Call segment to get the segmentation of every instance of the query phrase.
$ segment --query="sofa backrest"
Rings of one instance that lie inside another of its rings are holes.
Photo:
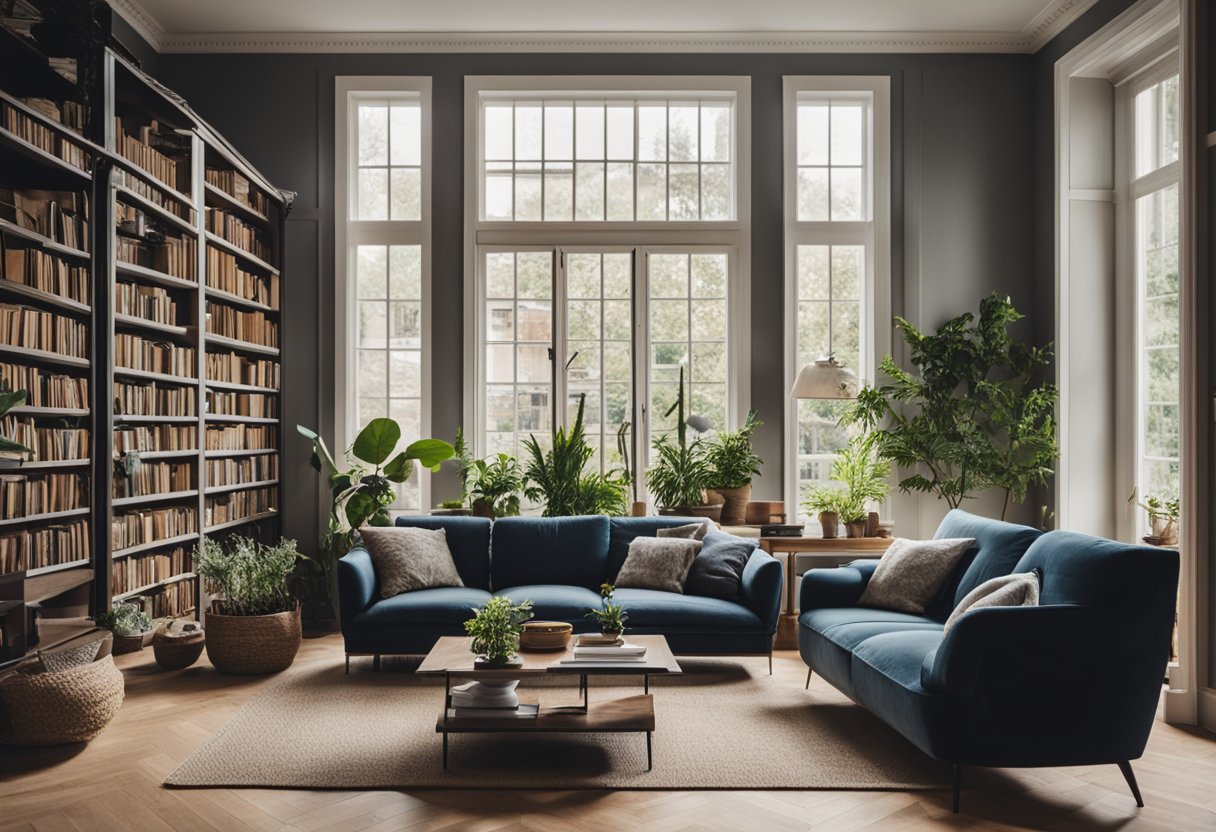
[[[533,584],[560,584],[584,587],[596,591],[606,578],[609,543],[609,519],[603,515],[555,518],[521,517],[502,518],[493,523],[491,535],[491,585],[494,590]]]
[[[628,554],[630,545],[636,537],[656,537],[658,529],[669,528],[696,523],[704,523],[708,522],[705,518],[665,516],[647,516],[643,517],[609,517],[609,537],[606,582],[613,583]]]
[[[486,590],[490,590],[490,557],[491,521],[485,518],[462,516],[438,516],[421,515],[396,517],[396,526],[445,530],[448,545],[461,580],[466,586]]]
[[[987,580],[1010,574],[1033,543],[1043,535],[1042,531],[1029,527],[974,515],[959,509],[952,509],[943,520],[934,535],[934,539],[955,538],[974,538],[977,542],[964,556],[941,599],[946,615],[971,591]]]

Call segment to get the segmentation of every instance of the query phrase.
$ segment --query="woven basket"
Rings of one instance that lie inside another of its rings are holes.
[[[96,661],[59,672],[15,673],[0,681],[0,743],[33,746],[87,742],[99,735],[118,711],[123,701],[125,689],[123,676],[109,654]]]
[[[298,605],[293,611],[261,616],[230,616],[207,611],[205,621],[207,656],[215,668],[223,673],[242,674],[266,674],[280,672],[291,665],[302,641],[301,611]]]
[[[154,657],[158,665],[167,669],[182,669],[190,666],[196,662],[203,652],[205,636],[203,630],[184,631],[175,627],[171,628],[163,627],[157,630],[152,641]]]

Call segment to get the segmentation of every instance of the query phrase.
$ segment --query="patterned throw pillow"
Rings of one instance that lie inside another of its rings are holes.
[[[706,522],[695,523],[666,528],[661,528],[657,530],[656,537],[661,538],[677,538],[697,540],[703,540],[705,537],[709,528],[709,524],[707,520]]]
[[[985,607],[1004,606],[1037,606],[1039,602],[1040,577],[1037,569],[1027,573],[1019,573],[996,577],[979,585],[964,597],[945,622],[943,633],[948,632],[965,613]]]
[[[53,673],[65,671],[83,665],[88,664],[96,660],[107,636],[84,644],[52,651],[38,651],[37,658],[44,672]]]
[[[459,587],[464,585],[457,570],[443,529],[434,530],[408,527],[365,527],[360,530],[360,537],[372,558],[382,598],[389,598],[406,592],[439,587]]]
[[[963,555],[975,542],[973,538],[944,539],[918,541],[896,538],[884,554],[858,602],[859,606],[895,610],[919,615],[924,613],[925,607],[936,597]]]
[[[701,541],[675,538],[639,537],[632,540],[627,557],[619,572],[615,582],[616,588],[639,588],[681,593],[690,568],[702,546]]]

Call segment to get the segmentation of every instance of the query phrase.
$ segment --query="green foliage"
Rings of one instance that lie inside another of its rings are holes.
[[[4,417],[12,408],[24,405],[28,394],[26,390],[0,391],[0,417]],[[0,453],[26,454],[32,453],[32,449],[7,437],[0,437]]]
[[[99,614],[93,618],[98,627],[110,631],[115,637],[124,637],[146,632],[151,628],[151,618],[135,604],[114,600],[111,610]]]
[[[749,411],[745,423],[739,430],[721,433],[706,447],[705,458],[709,470],[707,475],[709,487],[738,488],[751,484],[753,477],[759,474],[763,460],[753,450],[752,437],[756,429],[762,425],[755,411]]]
[[[495,518],[518,515],[520,511],[520,495],[525,485],[525,479],[515,459],[506,453],[501,453],[486,460],[472,460],[468,480],[468,496],[473,502],[484,501]]]
[[[360,432],[348,451],[358,462],[347,469],[340,469],[322,438],[313,430],[297,425],[298,432],[312,442],[311,466],[326,479],[331,493],[331,508],[322,556],[316,564],[324,574],[355,544],[357,529],[366,524],[377,526],[391,525],[388,509],[396,498],[395,485],[405,482],[412,475],[416,462],[436,472],[442,462],[455,454],[452,446],[440,440],[421,438],[393,456],[401,437],[401,428],[393,419],[379,418],[371,421]]]
[[[681,367],[676,400],[663,416],[668,417],[676,411],[676,439],[673,443],[669,434],[658,435],[651,443],[658,457],[647,472],[647,482],[652,495],[659,506],[667,508],[702,505],[705,501],[704,489],[710,485],[711,468],[706,458],[706,450],[703,442],[698,438],[691,443],[687,442],[687,429],[685,413],[684,371]]]
[[[292,579],[298,561],[303,557],[297,550],[296,540],[282,539],[276,545],[265,545],[251,538],[232,536],[227,541],[227,548],[214,538],[206,538],[201,549],[197,545],[194,552],[195,570],[223,599],[222,612],[227,615],[256,616],[290,611],[296,607],[296,598],[292,588]]]
[[[480,610],[473,609],[474,617],[464,622],[465,631],[472,637],[471,651],[493,663],[506,663],[516,656],[524,623],[533,617],[532,602],[527,600],[519,604],[513,604],[508,597],[497,596],[488,600]]]
[[[605,582],[600,588],[600,595],[603,600],[602,608],[589,610],[585,616],[597,622],[603,632],[624,632],[628,614],[624,607],[614,602],[614,585]]]
[[[899,483],[900,490],[935,494],[953,508],[987,488],[1005,490],[1003,518],[1011,500],[1022,502],[1031,484],[1044,484],[1051,475],[1058,452],[1054,421],[1057,390],[1043,379],[1053,357],[1051,349],[1016,343],[1008,333],[1009,326],[1023,317],[1007,298],[994,293],[981,301],[978,321],[968,312],[941,326],[934,335],[925,335],[903,318],[895,318],[917,372],[902,370],[890,355],[879,366],[891,382],[880,387],[866,386],[844,420],[876,431],[879,455],[909,472]]]
[[[464,505],[469,496],[469,481],[473,471],[474,461],[471,450],[463,433],[463,427],[457,427],[454,442],[454,455],[452,460],[455,464],[461,485],[461,495],[459,500],[453,501],[445,501],[442,505],[446,508],[458,508]]]
[[[587,470],[595,450],[586,442],[584,427],[585,394],[580,399],[575,421],[568,432],[563,427],[553,431],[551,449],[543,450],[533,435],[523,442],[528,455],[525,494],[529,500],[544,501],[543,516],[552,517],[599,514],[618,516],[625,514],[628,483],[619,470],[603,473]]]
[[[1160,519],[1166,519],[1177,522],[1180,515],[1180,499],[1164,499],[1151,495],[1137,505],[1146,511],[1150,522]]]
[[[837,452],[831,466],[829,476],[837,484],[812,487],[803,502],[809,513],[829,512],[838,514],[841,522],[848,523],[865,519],[871,503],[882,501],[890,492],[891,486],[888,480],[891,468],[890,463],[878,455],[878,436],[872,432],[854,435],[844,448]]]

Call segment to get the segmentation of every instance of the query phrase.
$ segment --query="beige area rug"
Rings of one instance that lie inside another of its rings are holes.
[[[443,697],[442,680],[415,677],[404,664],[387,664],[384,672],[359,671],[345,676],[342,667],[290,671],[261,693],[168,777],[165,785],[177,787],[263,787],[345,789],[483,788],[488,789],[941,789],[950,782],[947,768],[925,756],[890,728],[837,693],[812,690],[767,674],[764,660],[685,660],[685,675],[651,680],[656,712],[653,771],[646,772],[645,734],[452,735],[448,771],[442,770],[441,737],[434,732]],[[577,682],[569,677],[521,684],[521,699],[546,704],[577,704]],[[591,679],[591,701],[641,694],[640,679]]]

